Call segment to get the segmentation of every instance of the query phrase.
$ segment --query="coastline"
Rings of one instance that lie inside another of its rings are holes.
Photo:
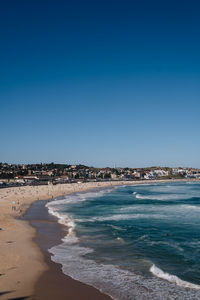
[[[197,180],[161,180],[127,181],[105,182],[96,182],[64,184],[53,186],[30,186],[0,189],[0,224],[2,230],[0,230],[1,238],[1,248],[0,271],[1,276],[0,289],[0,293],[1,299],[5,299],[19,297],[29,297],[33,295],[35,291],[35,288],[42,277],[53,265],[48,264],[39,246],[33,240],[37,237],[36,229],[29,225],[28,221],[18,218],[24,215],[28,208],[35,202],[39,200],[46,200],[61,196],[78,192],[82,192],[97,188],[103,188],[113,186],[142,184],[159,182],[194,181]],[[70,286],[74,280],[70,278]]]
[[[86,300],[90,299],[103,300],[112,300],[109,296],[102,294],[100,291],[93,287],[85,284],[81,282],[77,281],[66,275],[62,271],[61,265],[52,261],[51,258],[51,254],[47,251],[51,247],[61,243],[61,239],[66,235],[67,230],[66,226],[62,225],[57,222],[57,218],[53,216],[48,213],[48,209],[49,208],[45,207],[46,201],[38,201],[33,204],[25,215],[25,219],[35,228],[37,232],[34,241],[40,248],[43,254],[46,265],[47,264],[48,268],[40,277],[35,286],[34,291],[34,299],[41,300],[45,299],[52,300],[57,299],[61,300],[70,299],[79,299]]]

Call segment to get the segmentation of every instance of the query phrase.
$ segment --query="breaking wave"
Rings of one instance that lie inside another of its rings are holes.
[[[145,214],[139,213],[137,214],[120,214],[112,215],[104,217],[94,217],[90,219],[86,220],[89,222],[93,222],[97,221],[101,222],[106,221],[115,221],[128,220],[144,218],[150,219],[155,218],[157,219],[161,218],[165,218],[165,215],[163,214]],[[84,220],[77,219],[77,221],[82,221]]]
[[[200,290],[200,286],[195,284],[193,284],[189,282],[182,280],[176,276],[168,273],[164,272],[156,266],[155,267],[154,263],[150,269],[150,272],[156,276],[160,278],[168,281],[177,285],[181,287],[187,288],[196,289]]]
[[[137,193],[135,197],[138,199],[142,199],[159,200],[163,200],[161,201],[169,200],[186,199],[191,199],[191,195],[177,194],[163,194],[153,195],[155,194],[144,195]]]

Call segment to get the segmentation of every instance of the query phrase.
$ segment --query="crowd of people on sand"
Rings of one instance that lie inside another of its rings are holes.
[[[27,198],[31,198],[35,200],[46,199],[52,199],[58,196],[63,196],[75,192],[85,191],[92,188],[96,188],[112,186],[124,184],[133,184],[133,182],[79,182],[77,183],[65,184],[51,185],[29,186],[15,187],[1,190],[0,199],[5,200],[7,199],[11,201],[11,210],[14,212],[20,212],[24,205],[22,204],[27,203]]]
[[[25,204],[27,198],[32,197],[36,199],[34,200],[39,200],[48,198],[49,200],[54,198],[58,196],[63,196],[70,193],[77,192],[84,190],[85,190],[96,187],[101,187],[111,185],[112,187],[113,183],[108,184],[108,182],[104,183],[97,183],[89,182],[87,183],[79,183],[69,184],[50,185],[22,187],[17,187],[10,189],[2,189],[3,193],[1,193],[0,198],[5,200],[8,199],[9,203],[11,200],[11,210],[13,213],[17,213],[21,214],[24,208],[24,202]]]

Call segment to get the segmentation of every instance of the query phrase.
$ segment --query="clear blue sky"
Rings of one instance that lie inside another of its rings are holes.
[[[119,166],[129,166],[134,167],[155,165],[172,166],[193,166],[200,167],[200,159],[199,155],[200,143],[199,133],[200,123],[200,1],[162,1],[147,0],[133,1],[75,0],[71,1],[19,0],[1,1],[0,22],[0,160],[11,163],[46,162],[81,163],[98,166],[111,166],[115,163]]]

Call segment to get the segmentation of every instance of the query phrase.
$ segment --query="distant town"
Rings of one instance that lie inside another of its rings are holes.
[[[135,180],[181,179],[188,178],[200,179],[200,169],[177,167],[179,168],[160,167],[138,168],[120,168],[114,167],[98,168],[81,165],[58,164],[54,163],[28,164],[16,164],[0,163],[0,188],[4,187],[26,185],[41,185],[76,182],[97,181],[105,181],[128,180],[126,181]]]

